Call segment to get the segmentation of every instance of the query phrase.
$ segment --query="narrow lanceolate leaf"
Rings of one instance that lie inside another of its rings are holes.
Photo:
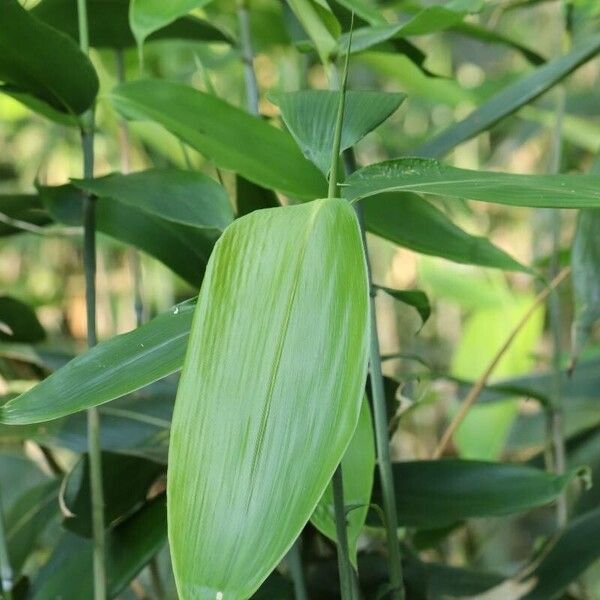
[[[236,600],[249,597],[282,558],[312,514],[354,433],[358,421],[366,373],[368,329],[368,294],[365,264],[357,221],[351,207],[341,199],[324,199],[301,205],[257,211],[234,222],[221,237],[210,260],[199,299],[177,397],[172,427],[167,488],[170,544],[178,589],[182,600]]]
[[[135,40],[129,24],[129,0],[87,0],[87,7],[89,26],[90,45],[93,47],[119,49],[124,49],[135,45]],[[215,26],[207,21],[191,16],[184,16],[148,35],[148,40],[163,39],[183,39],[193,41],[218,42],[232,43],[230,37]],[[44,0],[30,10],[34,16],[78,41],[78,16],[76,3],[69,0]]]
[[[591,210],[584,210],[579,213],[572,251],[572,275],[576,308],[575,320],[573,324],[571,362],[574,364],[588,339],[595,325],[600,319],[600,210],[595,209]]]
[[[390,295],[397,300],[414,308],[419,313],[423,326],[427,321],[431,314],[431,305],[427,296],[422,290],[398,290],[386,287],[376,286],[380,289]]]
[[[17,342],[27,343],[38,342],[44,339],[46,335],[44,330],[32,308],[26,304],[10,296],[0,296],[0,341]]]
[[[298,198],[309,199],[325,195],[327,186],[324,177],[301,153],[290,135],[247,113],[213,96],[179,83],[149,80],[129,83],[117,87],[111,94],[112,101],[118,111],[128,119],[137,120],[154,120],[210,159],[220,168],[231,170],[260,185],[277,190]]]
[[[171,0],[167,3],[162,0],[131,0],[129,15],[130,25],[137,43],[141,46],[150,34],[173,22],[179,17],[185,15],[193,9],[199,7],[206,5],[211,0]]]
[[[159,316],[131,332],[117,336],[99,344],[76,358],[31,389],[0,407],[0,422],[8,424],[22,424],[42,422],[77,412],[109,401],[141,388],[181,368],[195,304],[186,302]]]
[[[508,86],[474,111],[465,119],[456,124],[451,126],[439,135],[415,150],[415,154],[422,156],[442,157],[455,147],[463,142],[488,129],[502,119],[511,114],[538,97],[563,79],[577,68],[598,54],[600,50],[600,34],[596,34],[566,54],[538,68],[515,83]]]
[[[16,91],[28,94],[62,112],[74,114],[81,114],[91,106],[98,91],[98,80],[92,64],[72,39],[32,16],[19,4],[18,0],[0,0],[0,80]]]
[[[600,175],[527,175],[469,170],[448,166],[433,159],[403,158],[375,164],[356,171],[346,181],[343,188],[343,195],[353,201],[384,192],[410,191],[425,194],[511,205],[541,208],[589,208],[600,207]]]
[[[387,193],[367,198],[363,203],[365,222],[368,230],[399,245],[421,253],[445,258],[457,262],[509,270],[528,271],[526,267],[492,244],[487,238],[472,235],[459,228],[441,211],[415,194],[403,192],[401,193]]]
[[[270,98],[280,109],[284,122],[300,147],[304,155],[316,165],[325,175],[329,170],[333,145],[334,129],[339,101],[339,92],[320,90],[304,90],[295,92],[271,94]],[[405,94],[370,91],[346,91],[340,152],[354,145],[367,134],[388,118],[401,104],[405,98]]]
[[[362,406],[358,424],[351,441],[342,460],[344,499],[346,510],[348,541],[350,558],[356,567],[357,561],[357,546],[358,538],[364,526],[370,503],[375,469],[375,451],[372,420],[368,403],[365,399]],[[311,518],[313,525],[326,536],[335,542],[337,540],[334,508],[333,489],[330,483],[318,504]]]
[[[233,220],[233,211],[225,189],[218,183],[209,177],[199,172],[171,169],[152,169],[145,171],[127,174],[116,173],[98,178],[86,180],[72,180],[75,186],[101,198],[112,198],[166,220],[202,229],[224,230]]]
[[[394,463],[393,468],[399,524],[412,527],[436,528],[469,518],[503,516],[520,512],[552,502],[580,472],[576,470],[564,475],[556,475],[528,466],[469,460],[450,459],[434,461],[415,461]],[[380,504],[380,492],[376,481],[373,501]]]

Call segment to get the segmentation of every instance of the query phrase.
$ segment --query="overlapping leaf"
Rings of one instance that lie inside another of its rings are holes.
[[[358,420],[366,372],[368,329],[368,296],[365,265],[357,220],[350,206],[340,199],[325,199],[306,204],[251,213],[228,228],[215,247],[201,291],[177,397],[171,433],[168,479],[169,537],[179,594],[183,598],[248,598],[281,559],[312,514],[352,436]]]

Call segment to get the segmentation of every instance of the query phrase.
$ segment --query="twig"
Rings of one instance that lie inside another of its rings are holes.
[[[248,111],[252,114],[259,115],[259,88],[255,70],[254,69],[254,54],[252,44],[250,29],[250,13],[246,0],[238,0],[237,12],[240,32],[240,49],[244,68],[244,72]]]
[[[435,459],[440,457],[443,453],[456,430],[463,421],[471,407],[474,403],[486,385],[490,377],[501,359],[512,344],[516,337],[538,307],[543,304],[553,290],[565,280],[571,271],[571,267],[566,267],[554,278],[546,288],[539,293],[532,304],[523,316],[515,326],[484,372],[476,382],[471,389],[454,418],[444,433],[432,457]]]
[[[3,212],[0,212],[0,222],[6,225],[20,230],[38,235],[49,237],[64,237],[80,235],[83,231],[83,229],[79,227],[51,228],[42,227],[19,219],[15,219]]]

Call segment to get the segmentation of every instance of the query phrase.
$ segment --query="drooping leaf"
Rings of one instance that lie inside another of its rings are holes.
[[[31,343],[38,342],[44,339],[46,335],[44,330],[37,317],[34,310],[28,305],[10,296],[0,296],[0,341]]]
[[[31,95],[46,103],[56,110],[77,115],[83,113],[92,105],[98,91],[98,79],[91,63],[72,39],[35,18],[19,4],[18,0],[0,0],[0,12],[2,16],[0,23],[0,80],[17,90]]]
[[[86,180],[72,180],[75,186],[101,198],[111,198],[165,220],[202,229],[224,230],[233,220],[233,211],[225,189],[218,183],[209,177],[199,172],[170,169],[153,169],[129,174],[114,173],[103,177]]]
[[[302,150],[303,154],[317,166],[325,175],[329,170],[333,145],[334,129],[339,100],[339,93],[333,91],[319,90],[305,90],[294,92],[271,94],[269,97],[280,109],[285,124]],[[392,113],[396,111],[405,98],[405,94],[370,91],[356,91],[348,90],[346,94],[340,152],[354,145],[367,134],[387,119]]]
[[[525,465],[454,459],[432,461],[426,460],[392,463],[399,525],[428,528],[441,527],[465,519],[481,517],[497,517],[522,512],[552,502],[578,474],[577,469],[565,475],[557,475]],[[376,476],[373,501],[381,505],[378,481]]]
[[[232,223],[214,248],[200,296],[179,388],[172,426],[168,478],[169,536],[178,591],[183,598],[245,598],[253,592],[280,561],[310,517],[350,441],[358,420],[366,374],[368,327],[368,297],[365,265],[358,226],[352,208],[341,199],[322,199],[306,204],[254,212]],[[316,272],[327,273],[325,278],[315,277]]]
[[[422,290],[399,290],[381,286],[376,286],[380,289],[390,295],[397,300],[412,307],[417,311],[421,318],[423,326],[425,325],[431,314],[431,305],[427,296]]]
[[[445,258],[456,262],[497,268],[506,270],[527,271],[528,269],[491,243],[487,238],[471,235],[458,227],[442,212],[430,203],[414,194],[404,193],[387,193],[368,198],[362,202],[366,226],[368,230],[399,245],[421,253]]]
[[[44,208],[43,204],[38,196],[34,194],[8,194],[4,195],[0,195],[0,213],[9,218],[9,220],[19,221],[34,225],[41,226],[48,224],[52,221]],[[24,230],[13,226],[8,223],[0,222],[0,236],[7,236],[22,232]]]
[[[90,42],[91,47],[122,49],[130,47],[136,43],[129,24],[129,0],[87,0]],[[231,38],[224,32],[208,21],[190,16],[184,16],[148,35],[148,40],[169,39],[183,39],[191,41],[224,42],[231,43]],[[68,0],[44,0],[30,10],[34,16],[78,41],[77,4]]]
[[[220,232],[214,229],[201,229],[172,221],[157,216],[156,212],[139,210],[129,203],[111,198],[102,198],[96,205],[96,224],[97,230],[119,241],[133,246],[156,258],[195,287],[199,287],[204,269],[213,245]],[[83,193],[73,185],[52,187],[37,187],[45,205],[56,220],[71,225],[81,225]]]
[[[73,360],[28,391],[0,407],[0,422],[8,424],[26,424],[46,421],[77,412],[109,401],[136,390],[176,371],[181,367],[191,324],[194,304],[190,302],[185,302],[132,331],[112,338],[99,344]]]
[[[170,0],[168,3],[161,0],[131,0],[129,11],[129,19],[132,32],[139,46],[141,46],[149,35],[158,30],[172,23],[177,19],[185,15],[195,8],[201,7],[207,4],[211,0]]]
[[[343,188],[343,195],[352,201],[385,192],[396,192],[407,191],[456,198],[520,206],[556,208],[587,208],[600,207],[600,175],[528,175],[470,170],[451,167],[432,159],[402,158],[367,166],[353,173],[346,181]]]
[[[370,503],[375,467],[375,450],[373,434],[373,426],[368,402],[364,401],[361,410],[358,424],[351,441],[342,460],[342,468],[344,495],[344,501],[346,509],[347,528],[350,559],[356,567],[357,558],[357,546],[358,538],[364,526]],[[311,518],[313,525],[322,533],[333,541],[337,540],[334,508],[333,491],[331,482],[320,500]]]
[[[600,319],[600,210],[593,209],[580,211],[574,238],[571,258],[572,270],[572,277],[576,309],[575,319],[573,324],[572,339],[571,364],[574,365],[592,332],[595,325]]]
[[[580,66],[595,56],[600,50],[600,33],[589,38],[583,43],[575,47],[568,53],[545,64],[507,87],[482,104],[463,120],[451,126],[440,134],[416,149],[415,154],[419,156],[442,157],[455,147],[482,132],[487,130],[502,119],[516,111],[538,97],[563,79]]]
[[[111,599],[117,596],[164,545],[166,541],[166,521],[165,498],[161,496],[152,500],[107,535],[106,554],[107,586],[107,596]],[[92,541],[66,531],[60,539],[51,556],[32,583],[28,598],[35,600],[80,600],[84,598],[93,598],[93,576]]]
[[[110,452],[102,452],[102,470],[104,514],[105,527],[110,528],[130,515],[145,502],[151,485],[159,476],[164,469],[163,465],[138,457],[121,455]],[[66,476],[61,489],[63,510],[69,511],[63,522],[64,527],[80,536],[91,538],[93,529],[92,524],[89,461],[89,456],[85,453]]]
[[[309,161],[304,158],[290,135],[245,112],[213,96],[178,83],[148,80],[129,83],[117,87],[111,94],[112,101],[119,112],[130,120],[153,120],[161,124],[172,133],[209,158],[220,168],[234,171],[253,182],[268,188],[272,188],[298,198],[313,199],[324,195],[327,190],[325,180],[321,174]]]
[[[288,5],[314,44],[320,59],[323,64],[327,64],[337,50],[338,46],[337,41],[341,32],[341,28],[339,23],[330,8],[326,0],[287,0]]]

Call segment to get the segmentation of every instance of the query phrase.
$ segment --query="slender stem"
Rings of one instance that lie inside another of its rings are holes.
[[[88,448],[90,467],[90,477],[93,535],[94,595],[94,600],[106,600],[107,596],[106,589],[105,536],[100,433],[100,418],[97,408],[92,408],[87,411]],[[89,348],[97,343],[96,326],[96,253],[95,230],[95,198],[87,193],[84,198],[84,263],[86,291],[87,340]],[[94,174],[94,112],[92,107],[84,116],[82,131],[83,172],[84,178],[92,178]],[[80,46],[85,55],[89,53],[89,38],[86,0],[77,0]]]
[[[13,600],[12,590],[14,583],[14,576],[9,557],[3,509],[0,502],[0,591],[3,593],[5,600]]]
[[[337,554],[342,600],[354,600],[354,572],[349,557],[349,550],[347,534],[347,524],[344,500],[342,469],[341,463],[337,468],[332,479],[337,545],[338,549]]]
[[[519,333],[535,312],[546,300],[555,289],[564,281],[571,271],[571,267],[567,267],[558,274],[546,288],[539,293],[531,305],[515,326],[486,369],[470,390],[467,396],[463,402],[458,412],[444,433],[434,453],[432,458],[439,458],[443,453],[453,435],[468,413],[471,407],[479,396],[501,359],[512,344]]]
[[[300,535],[288,553],[287,557],[291,578],[293,582],[295,600],[308,600],[308,595],[302,562],[302,556],[301,552],[302,546],[302,539]]]
[[[259,115],[259,90],[258,83],[254,67],[254,55],[251,36],[250,25],[250,12],[246,0],[239,0],[237,10],[240,33],[240,49],[243,62],[248,111],[255,115]]]

